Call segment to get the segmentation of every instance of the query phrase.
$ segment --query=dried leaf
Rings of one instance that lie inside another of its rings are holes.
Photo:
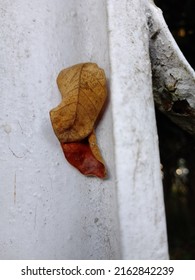
[[[102,178],[104,178],[106,174],[104,162],[96,142],[95,134],[93,130],[98,117],[103,106],[107,95],[106,86],[106,78],[103,69],[99,68],[96,63],[81,63],[83,64],[78,64],[61,71],[57,79],[57,83],[62,96],[62,102],[57,107],[50,111],[51,122],[55,133],[60,142],[67,160],[74,166],[80,170],[84,175],[93,175]]]
[[[69,163],[73,165],[75,167],[83,174],[89,176],[96,176],[100,178],[105,178],[106,174],[106,172],[103,159],[102,158],[98,147],[96,143],[96,138],[94,132],[90,135],[90,136],[79,142],[67,143],[61,143],[62,148],[64,152],[65,156]]]
[[[107,96],[106,87],[106,81],[104,71],[94,63],[83,63],[71,67],[61,71],[57,79],[57,83],[62,96],[62,102],[55,109],[51,110],[50,114],[53,127],[55,133],[60,142],[65,142],[63,143],[78,141],[83,139],[89,135],[92,131],[97,118],[101,110]]]

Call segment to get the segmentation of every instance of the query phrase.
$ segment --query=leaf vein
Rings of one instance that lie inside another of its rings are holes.
[[[95,74],[90,71],[86,69],[83,71],[87,71],[86,72],[91,74],[91,76],[95,78],[96,82],[97,80],[98,82],[103,89],[104,87],[100,82],[96,76]]]
[[[81,91],[86,97],[93,106],[96,112],[97,112],[97,111],[96,107],[92,101],[88,96],[82,89]],[[95,95],[95,92],[91,89],[94,93]]]

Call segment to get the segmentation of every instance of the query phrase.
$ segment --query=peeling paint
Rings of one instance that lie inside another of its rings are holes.
[[[148,22],[150,33],[150,54],[152,67],[153,87],[154,98],[157,108],[179,126],[190,133],[195,135],[195,72],[189,64],[180,50],[168,28],[162,15],[162,11],[153,4],[148,6]]]

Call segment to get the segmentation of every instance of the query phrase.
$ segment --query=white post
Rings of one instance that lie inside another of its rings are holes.
[[[30,1],[22,0],[10,2],[1,0],[2,12],[0,25],[3,33],[1,40],[1,93],[0,98],[1,110],[0,125],[1,131],[0,146],[1,152],[0,217],[0,241],[1,245],[0,258],[23,259],[78,259],[120,259],[119,236],[119,229],[117,215],[117,206],[113,150],[112,125],[112,116],[109,104],[101,122],[97,129],[97,139],[109,169],[109,179],[104,181],[94,178],[86,178],[66,162],[58,141],[53,132],[48,112],[60,102],[60,95],[56,83],[56,78],[60,70],[77,63],[92,61],[98,63],[100,67],[104,68],[109,79],[109,71],[106,2],[97,0],[87,1],[36,0]]]
[[[0,65],[1,88],[0,101],[1,106],[0,119],[0,160],[1,164],[0,175],[0,229],[0,259],[128,259],[167,258],[167,248],[162,189],[161,183],[156,129],[151,86],[150,65],[148,53],[148,36],[144,11],[141,0],[90,0],[56,0],[28,1],[24,0],[12,1],[1,0],[0,26],[1,30]],[[107,180],[85,177],[66,162],[60,146],[53,132],[48,112],[60,102],[60,96],[55,80],[60,70],[76,63],[94,61],[105,70],[110,86],[109,94],[110,98],[103,117],[96,130],[98,142],[109,171],[109,176]]]
[[[117,183],[118,187],[119,214],[121,234],[122,255],[124,259],[163,259],[168,257],[163,196],[162,191],[158,145],[152,90],[151,73],[151,68],[149,54],[149,37],[145,5],[146,1],[140,0],[108,0],[110,41],[111,76],[111,87],[113,111],[114,133],[115,140]]]

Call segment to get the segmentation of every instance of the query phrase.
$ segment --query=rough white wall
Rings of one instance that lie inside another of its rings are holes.
[[[146,0],[117,0],[115,1],[109,0],[109,13],[110,47],[111,73],[112,81],[111,85],[116,158],[116,166],[118,190],[119,212],[121,234],[122,256],[126,259],[163,259],[168,257],[167,252],[167,242],[165,220],[163,196],[159,162],[158,142],[153,101],[151,75],[151,68],[149,56],[149,37],[145,7]]]
[[[70,259],[167,258],[167,250],[162,191],[161,187],[157,141],[152,95],[149,58],[147,49],[148,35],[145,24],[145,15],[142,9],[141,0],[107,0],[55,0],[29,1],[23,0],[13,1],[1,0],[0,17],[1,38],[0,53],[0,71],[1,85],[0,102],[1,106],[0,117],[0,163],[0,259]],[[93,178],[86,178],[66,162],[60,146],[53,132],[49,117],[49,110],[61,102],[55,79],[60,70],[73,64],[87,61],[97,62],[105,70],[111,86],[110,101],[97,130],[98,141],[109,170],[109,179],[104,181]],[[112,118],[114,122],[114,143],[112,129]],[[107,11],[109,18],[109,29],[107,23]],[[140,19],[138,15],[141,11],[142,15]],[[112,73],[109,72],[110,62]],[[114,152],[116,156],[116,165],[115,165]],[[115,179],[115,167],[117,175]]]
[[[106,1],[93,0],[87,1],[36,0],[30,1],[23,0],[13,1],[1,0],[1,9],[0,22],[1,30],[0,65],[1,88],[0,99],[1,108],[0,115],[0,159],[1,163],[0,176],[0,259],[80,259],[111,259],[120,258],[118,224],[116,206],[116,195],[114,167],[111,111],[109,105],[97,130],[98,142],[109,169],[109,180],[104,181],[94,178],[86,178],[66,162],[60,146],[53,132],[49,117],[49,110],[57,105],[60,101],[60,94],[56,85],[56,77],[61,69],[76,63],[90,61],[97,62],[106,72],[109,78],[108,47],[106,21]]]

